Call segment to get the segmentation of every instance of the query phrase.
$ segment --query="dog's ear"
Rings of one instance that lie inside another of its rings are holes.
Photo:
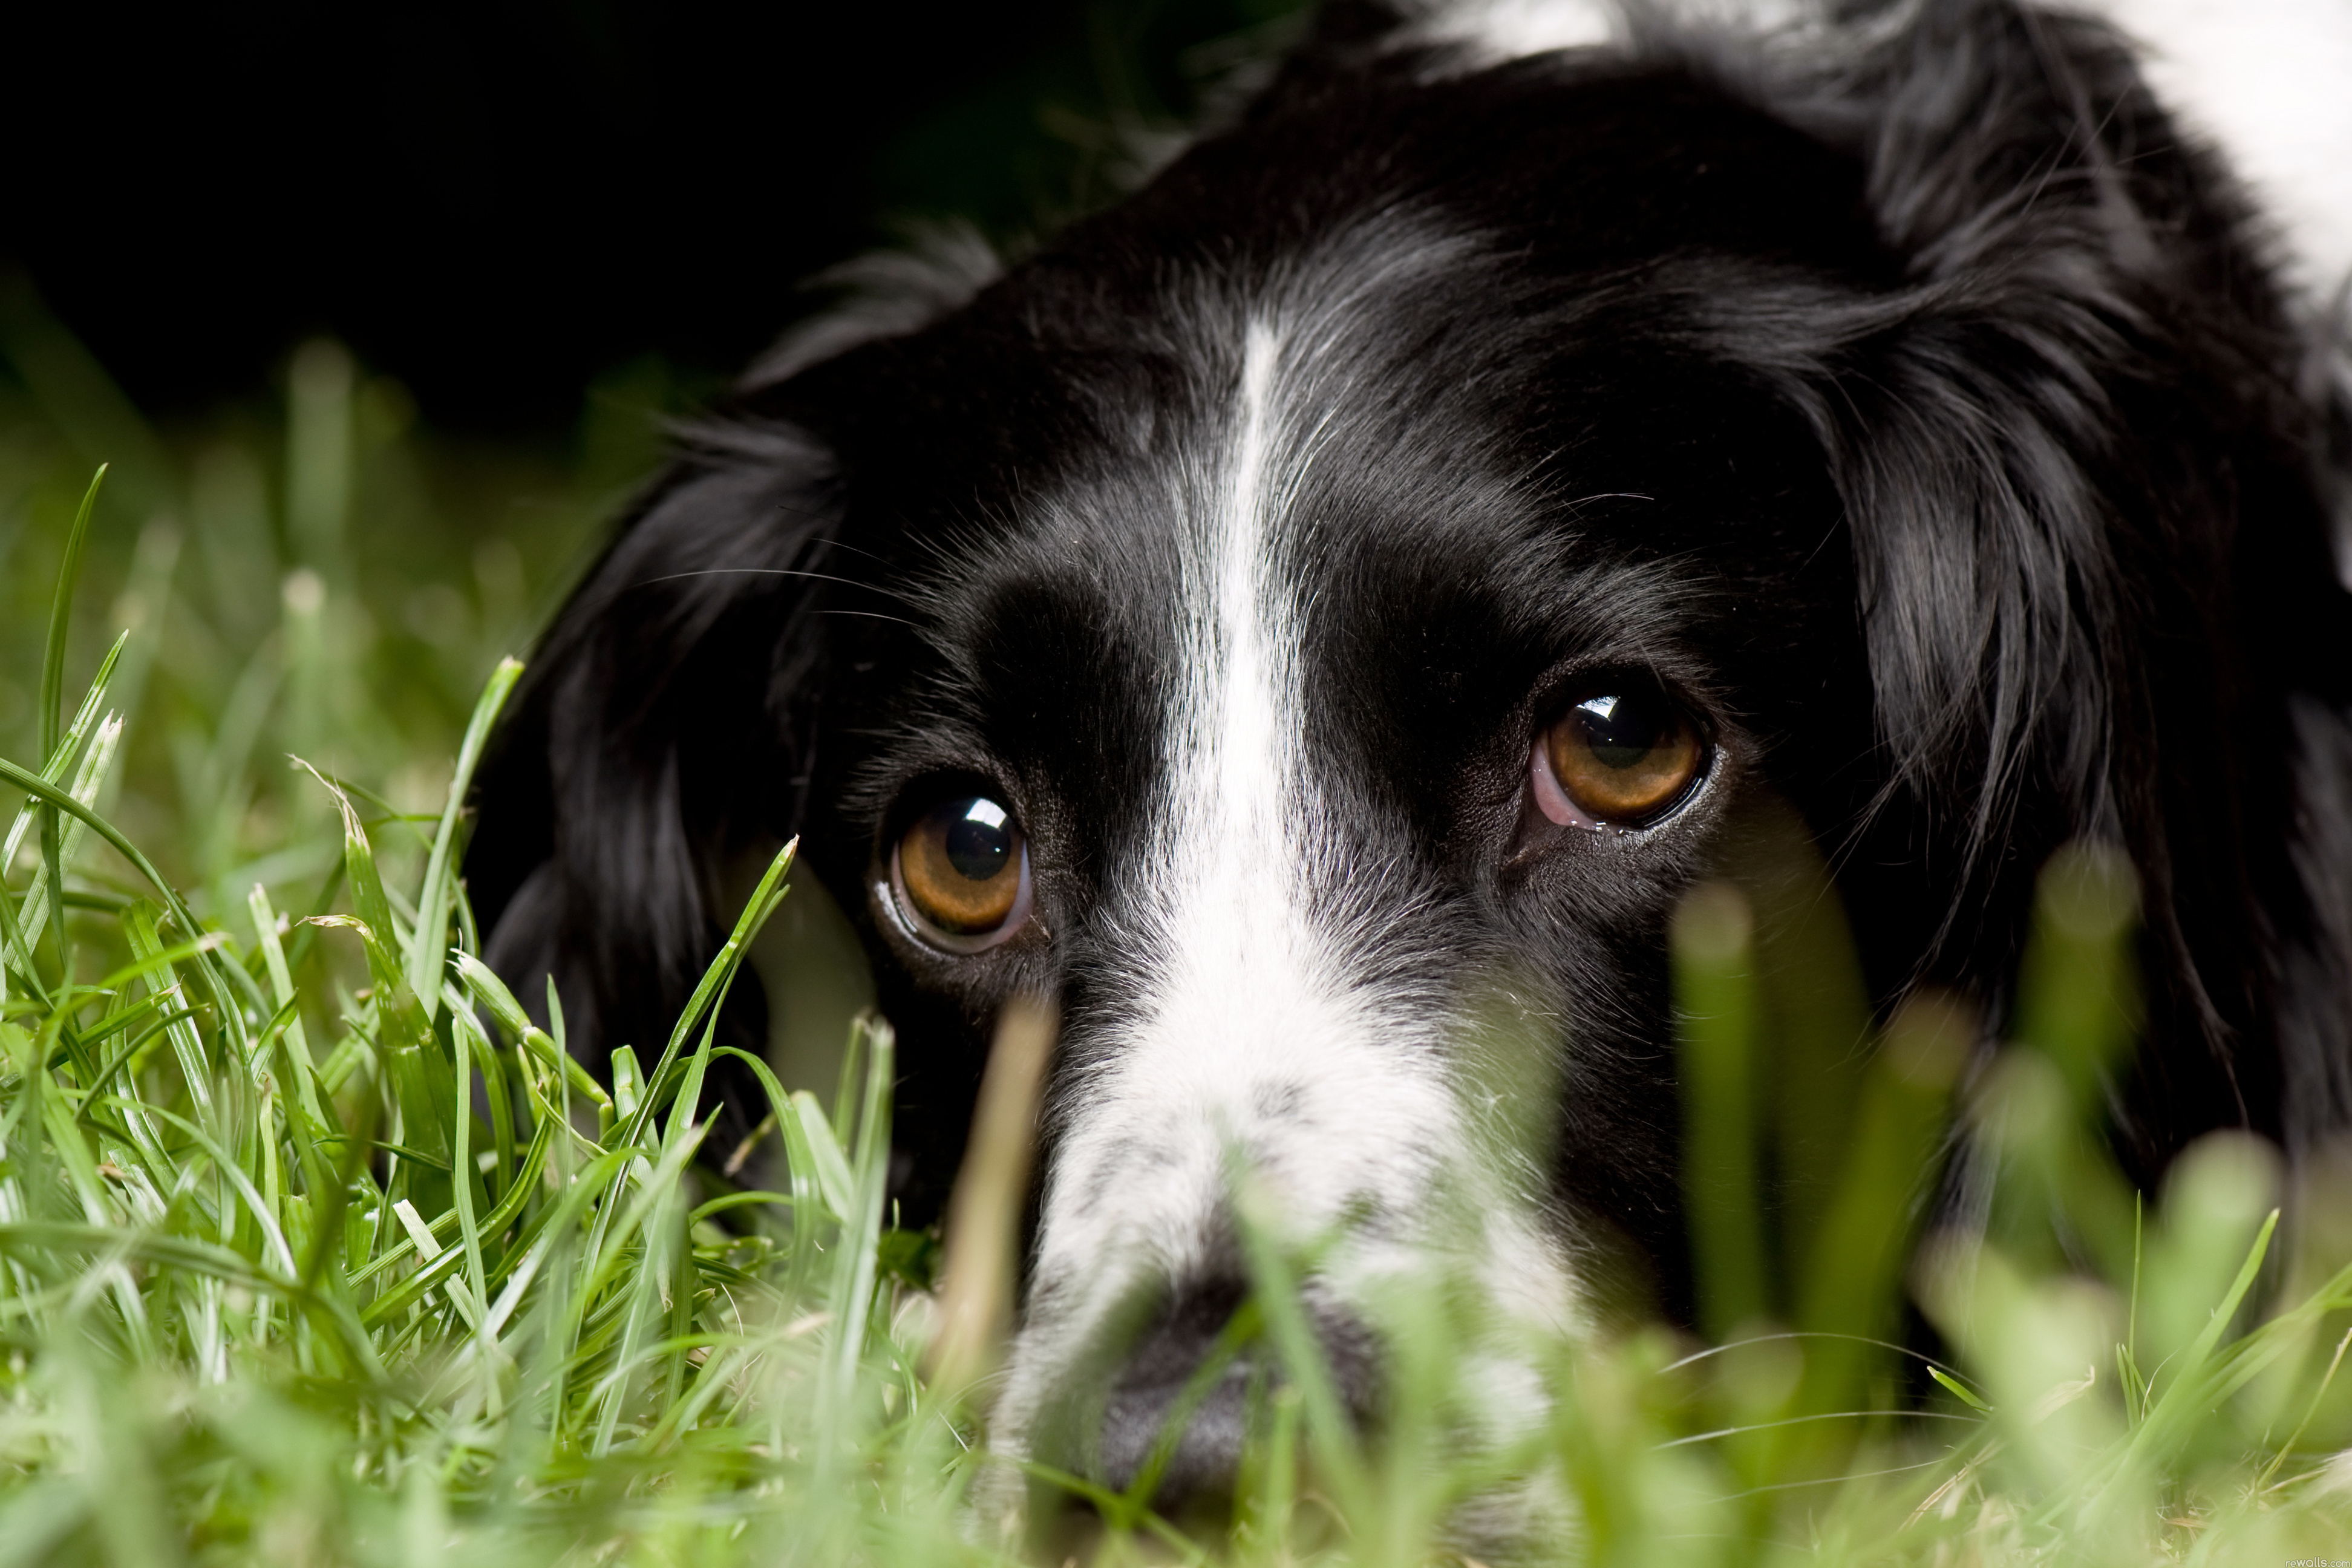
[[[718,907],[730,862],[793,832],[804,786],[823,621],[808,612],[835,517],[834,465],[818,442],[791,426],[737,419],[691,431],[684,453],[644,500],[542,640],[478,788],[479,820],[467,869],[492,964],[535,1011],[553,974],[572,1048],[601,1071],[613,1047],[658,1050],[734,911]],[[758,989],[747,973],[738,984],[729,1029],[755,1048],[764,1043]]]
[[[1743,88],[1855,158],[1889,272],[1878,291],[1843,295],[1791,282],[1722,330],[1804,410],[1819,433],[1846,510],[1888,780],[1882,814],[1905,817],[1905,853],[1929,858],[1951,908],[1941,951],[1975,959],[1982,978],[2006,970],[2033,870],[2066,837],[2090,836],[2125,844],[2138,868],[2166,1020],[2226,1066],[2232,1036],[2261,1033],[2260,880],[2273,874],[2246,825],[2288,810],[2282,705],[2293,687],[2340,663],[2315,637],[2345,623],[2308,459],[2321,431],[2294,386],[2301,350],[2225,179],[2168,124],[2117,38],[2096,24],[1987,0],[1927,1],[1849,16],[1849,45],[1829,74]]]
[[[541,641],[476,789],[478,819],[466,868],[491,965],[537,1010],[553,975],[573,1050],[601,1073],[614,1046],[657,1049],[723,937],[747,868],[800,830],[807,801],[831,622],[814,605],[845,570],[832,555],[845,486],[834,451],[781,409],[794,405],[794,388],[868,344],[919,331],[966,303],[1002,271],[996,257],[971,229],[949,226],[912,233],[903,249],[861,259],[813,280],[832,300],[771,350],[713,414],[680,430],[675,462],[622,523],[613,542]],[[738,1046],[764,1049],[764,997],[749,971],[739,974],[721,1024]]]
[[[2131,826],[2116,765],[2143,718],[2147,603],[2133,580],[2170,575],[2174,607],[2203,619],[2227,571],[2237,500],[2219,473],[2254,434],[2243,390],[2284,386],[2293,352],[2263,280],[2231,266],[2240,237],[2212,216],[2238,210],[2218,179],[2185,150],[2116,39],[2095,24],[1989,2],[1890,7],[1905,24],[1859,55],[1815,113],[1845,125],[1864,160],[1871,216],[1902,275],[1900,288],[1835,332],[1817,414],[1849,511],[1885,738],[1908,784],[1959,810],[1971,849],[2010,830],[2032,784],[2063,795],[2063,831],[2120,837]],[[2176,626],[2210,647],[2233,641],[2225,626]],[[2246,326],[2271,330],[2271,342],[2240,339]],[[2179,444],[2202,438],[2210,449],[2190,458]]]

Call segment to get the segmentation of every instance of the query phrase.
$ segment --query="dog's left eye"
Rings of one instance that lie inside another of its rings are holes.
[[[1538,804],[1549,819],[1563,826],[1637,827],[1662,817],[1689,795],[1704,770],[1707,747],[1696,723],[1679,705],[1654,688],[1636,684],[1582,699],[1539,737],[1531,763]]]
[[[1006,807],[985,795],[967,795],[943,801],[916,820],[900,839],[893,854],[892,880],[903,910],[924,935],[954,951],[977,951],[1013,932],[1026,915],[1030,889],[1024,837]]]

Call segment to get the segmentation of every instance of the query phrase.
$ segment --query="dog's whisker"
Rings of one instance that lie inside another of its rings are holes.
[[[904,617],[887,615],[882,613],[835,607],[820,607],[805,612],[814,616],[847,616],[882,620],[922,630],[922,624]]]
[[[904,593],[879,584],[827,574],[793,569],[745,567],[697,568],[637,580],[637,586],[697,578],[751,576],[775,576],[826,582],[892,597],[905,597]]]

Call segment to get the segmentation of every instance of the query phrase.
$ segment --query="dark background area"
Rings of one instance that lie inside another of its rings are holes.
[[[451,433],[529,439],[568,430],[592,377],[651,355],[688,385],[724,376],[814,302],[800,284],[828,264],[888,239],[904,220],[961,215],[1014,242],[1108,196],[1129,162],[1118,133],[1169,128],[1277,37],[1296,0],[770,6],[629,0],[505,0],[324,6],[269,1],[235,5],[27,5],[0,26],[0,288],[31,290],[149,414],[170,419],[263,386],[299,340],[327,333],[410,388],[427,424]]]

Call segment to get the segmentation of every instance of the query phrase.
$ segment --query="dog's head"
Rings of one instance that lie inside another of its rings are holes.
[[[555,973],[583,1048],[657,1037],[715,942],[728,868],[790,835],[863,934],[905,1050],[897,1139],[904,1214],[921,1221],[955,1170],[992,1015],[1015,993],[1060,1005],[1024,1324],[1005,1408],[1011,1431],[1041,1457],[1123,1482],[1243,1285],[1237,1173],[1297,1235],[1345,1237],[1306,1293],[1359,1408],[1377,1403],[1380,1352],[1357,1308],[1364,1281],[1438,1247],[1509,1279],[1531,1311],[1574,1319],[1596,1259],[1637,1256],[1668,1311],[1687,1311],[1664,923],[1742,818],[1767,808],[1804,824],[1832,866],[1878,999],[1930,978],[2000,1001],[2034,868],[2070,837],[2122,843],[2144,882],[2151,1047],[2125,1100],[2142,1168],[2217,1121],[2279,1131],[2282,1079],[2341,1047],[2284,999],[2282,954],[2321,941],[2290,840],[2292,727],[2343,696],[2343,616],[2309,464],[2321,426],[2292,392],[2296,351],[2224,186],[2178,142],[2104,34],[1995,5],[1916,7],[1778,42],[1635,29],[1642,42],[1487,64],[1459,41],[1342,6],[1241,122],[999,279],[935,268],[932,298],[827,323],[702,423],[548,637],[483,797],[473,884],[511,977]],[[1238,1416],[1213,1406],[1177,1457],[1171,1484],[1214,1484]]]

